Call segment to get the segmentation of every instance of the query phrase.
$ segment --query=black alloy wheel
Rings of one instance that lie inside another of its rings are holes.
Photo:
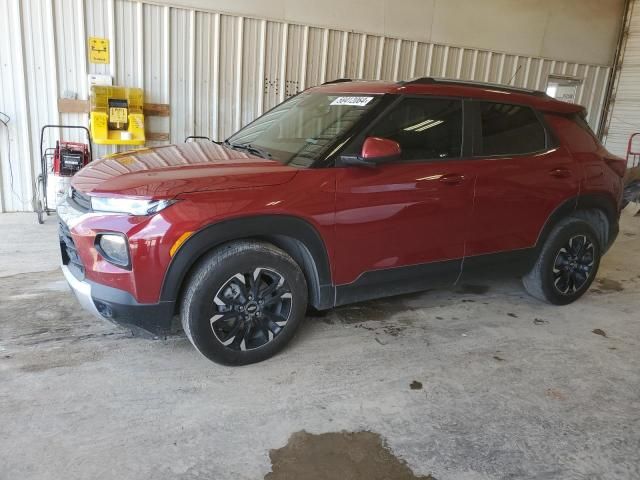
[[[263,346],[274,340],[280,334],[287,323],[292,312],[293,300],[290,288],[283,275],[272,269],[259,267],[250,272],[237,273],[227,280],[217,292],[213,301],[210,321],[213,332],[218,341],[231,350],[240,351],[252,350]]]
[[[592,241],[584,234],[571,236],[564,246],[561,247],[556,256],[553,267],[554,286],[560,295],[570,295],[574,294],[582,288],[590,277],[592,273],[595,261],[595,247]]]
[[[223,245],[205,255],[192,270],[181,303],[181,317],[183,329],[191,342],[200,353],[211,360],[226,365],[244,365],[268,359],[283,349],[294,336],[305,317],[308,299],[308,288],[305,276],[297,262],[284,251],[269,243],[257,240],[240,240]]]
[[[597,274],[602,250],[600,237],[592,225],[583,219],[574,217],[568,217],[558,222],[552,230],[541,248],[537,259],[531,270],[522,277],[524,286],[528,293],[539,299],[555,305],[566,305],[578,299],[587,291]]]

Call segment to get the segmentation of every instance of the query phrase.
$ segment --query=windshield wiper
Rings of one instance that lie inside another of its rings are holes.
[[[233,149],[239,150],[243,150],[263,158],[269,159],[273,158],[271,154],[265,150],[255,147],[248,143],[246,144],[241,144],[231,143],[227,140],[225,140],[224,144],[229,147]]]

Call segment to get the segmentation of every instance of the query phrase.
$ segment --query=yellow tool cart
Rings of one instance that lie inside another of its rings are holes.
[[[97,144],[143,145],[145,141],[144,116],[143,112],[144,100],[144,94],[142,89],[117,86],[99,86],[95,85],[91,87],[90,104],[90,129],[93,142]]]

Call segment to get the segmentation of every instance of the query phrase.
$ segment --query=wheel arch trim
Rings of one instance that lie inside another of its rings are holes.
[[[607,231],[608,245],[603,246],[604,251],[611,244],[617,235],[618,225],[618,216],[614,200],[608,195],[604,193],[587,193],[570,198],[566,200],[555,209],[548,218],[540,232],[535,247],[537,252],[541,249],[552,230],[562,219],[575,214],[577,211],[595,209],[603,211],[608,222],[609,233]]]
[[[323,238],[314,226],[302,218],[288,215],[259,215],[225,220],[207,225],[195,232],[178,248],[167,269],[161,288],[160,300],[177,302],[188,274],[199,259],[209,251],[227,242],[249,238],[263,239],[284,250],[298,262],[308,281],[310,290],[310,304],[318,309],[331,308],[334,303],[334,290],[332,283],[329,255]]]

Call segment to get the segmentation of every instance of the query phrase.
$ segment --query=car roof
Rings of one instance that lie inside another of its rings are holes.
[[[544,92],[502,85],[459,80],[452,80],[428,77],[424,77],[408,81],[393,82],[383,81],[371,81],[340,79],[328,82],[311,90],[335,93],[356,94],[380,94],[431,95],[477,99],[498,102],[512,103],[528,105],[542,111],[566,114],[582,112],[585,108],[579,105],[559,101],[549,96]]]

